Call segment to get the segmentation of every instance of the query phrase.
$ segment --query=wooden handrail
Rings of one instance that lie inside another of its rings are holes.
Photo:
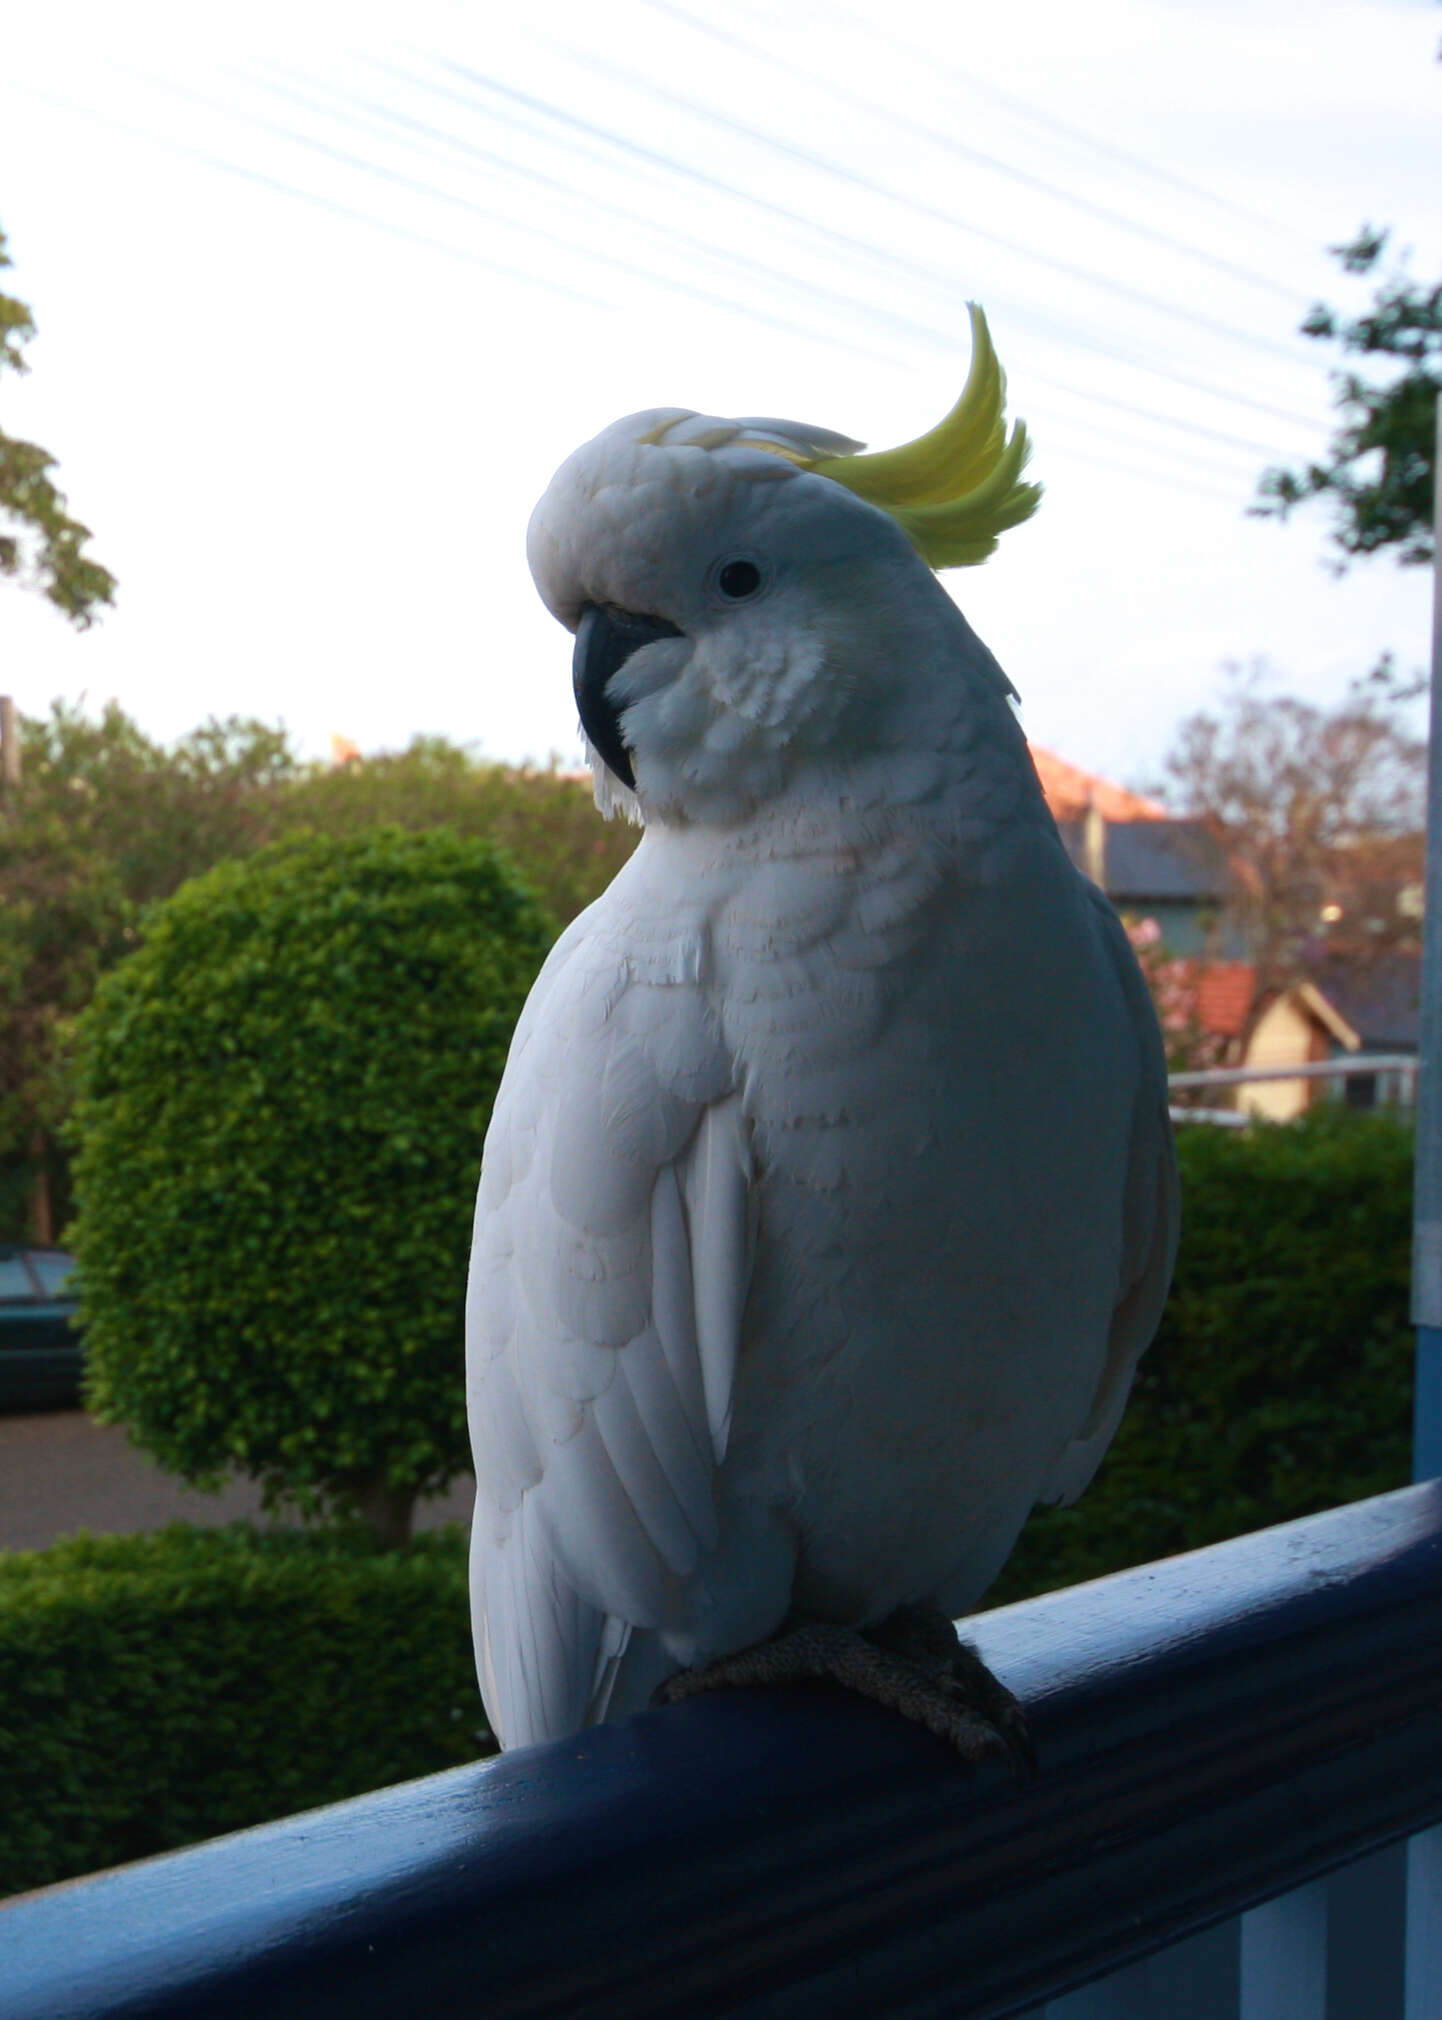
[[[935,1739],[826,1686],[717,1695],[18,1899],[0,1909],[0,2016],[12,2020],[539,2020],[541,2016],[933,2020],[1013,2014],[1442,1818],[1442,1483],[1431,1482],[977,1617],[968,1632],[1029,1707],[1041,1771],[1021,1786],[999,1764],[971,1773]]]

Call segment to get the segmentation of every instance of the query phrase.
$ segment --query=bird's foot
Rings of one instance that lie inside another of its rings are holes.
[[[881,1623],[864,1631],[800,1619],[770,1640],[670,1677],[654,1693],[653,1703],[672,1703],[713,1689],[829,1679],[926,1727],[972,1763],[994,1756],[1009,1756],[1017,1770],[1033,1771],[1036,1756],[1022,1708],[937,1607],[922,1605],[903,1606]]]

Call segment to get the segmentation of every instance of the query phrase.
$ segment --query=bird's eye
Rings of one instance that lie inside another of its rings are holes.
[[[745,600],[755,595],[762,585],[762,571],[754,561],[746,558],[736,558],[725,562],[718,569],[715,576],[717,590],[724,599],[732,602]]]

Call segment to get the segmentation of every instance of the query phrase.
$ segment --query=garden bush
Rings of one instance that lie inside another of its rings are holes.
[[[464,1538],[457,1529],[427,1533],[401,1551],[381,1552],[364,1529],[258,1532],[245,1526],[209,1530],[178,1526],[149,1536],[68,1539],[44,1552],[0,1554],[0,1895],[98,1869],[465,1762],[491,1749],[475,1679],[467,1618]]]
[[[48,1552],[0,1557],[0,1892],[93,1869],[469,1760],[488,1747],[467,1637],[463,1538],[443,1531],[384,1556],[362,1530],[258,1533],[242,1528],[61,1543]],[[1180,1133],[1185,1228],[1173,1295],[1110,1456],[1075,1509],[1038,1511],[987,1603],[997,1604],[1399,1486],[1408,1479],[1413,1339],[1408,1314],[1412,1134],[1401,1123],[1328,1108],[1299,1125],[1233,1134],[1196,1125]]]
[[[1183,1230],[1174,1284],[1158,1336],[1141,1364],[1126,1416],[1097,1477],[1075,1508],[1036,1511],[987,1603],[996,1604],[1196,1547],[1403,1485],[1409,1480],[1414,1338],[1409,1319],[1412,1132],[1395,1117],[1359,1115],[1328,1102],[1292,1126],[1258,1125],[1238,1133],[1195,1123],[1178,1130]]]
[[[261,1480],[267,1500],[358,1508],[390,1541],[404,1540],[415,1496],[441,1491],[467,1462],[462,1365],[462,1318],[471,1218],[483,1139],[514,1023],[551,938],[549,921],[488,843],[448,832],[379,828],[348,839],[300,836],[198,876],[147,916],[142,944],[103,979],[80,1024],[74,1172],[79,1211],[68,1238],[78,1255],[90,1409],[104,1421],[122,1421],[163,1466],[202,1486],[234,1467]]]

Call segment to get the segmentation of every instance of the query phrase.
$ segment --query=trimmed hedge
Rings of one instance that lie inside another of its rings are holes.
[[[480,1151],[515,1023],[553,932],[507,860],[480,838],[381,827],[344,840],[302,835],[196,877],[147,916],[141,945],[104,978],[79,1026],[75,1224],[89,1405],[103,1421],[118,1422],[167,1469],[203,1486],[233,1466],[260,1479],[266,1501],[357,1508],[401,1541],[414,1497],[440,1491],[469,1464],[462,1375],[462,1312]]]
[[[174,1527],[152,1535],[69,1539],[44,1552],[0,1554],[0,1896],[102,1868],[463,1763],[492,1750],[476,1685],[468,1626],[464,1538],[458,1529],[425,1534],[401,1552],[380,1552],[362,1528],[314,1532]]]
[[[1396,1488],[1409,1481],[1415,1339],[1409,1317],[1413,1137],[1410,1127],[1390,1115],[1360,1115],[1329,1103],[1299,1123],[1231,1132],[1195,1123],[1177,1132],[1182,1182],[1182,1239],[1173,1288],[1158,1337],[1144,1358],[1119,1433],[1093,1484],[1075,1508],[1037,1510],[986,1604],[997,1605]]]
[[[244,1527],[67,1541],[43,1553],[0,1555],[0,1893],[85,1872],[460,1763],[489,1750],[468,1638],[464,1540],[458,1530],[429,1533],[401,1552],[381,1554],[362,1530],[259,1533]],[[1076,1509],[1038,1511],[987,1602],[997,1604],[1398,1486],[1409,1477],[1413,1337],[1407,1316],[1412,1138],[1397,1122],[1326,1111],[1303,1125],[1231,1134],[1198,1126],[1181,1132],[1185,1226],[1174,1293],[1110,1457]]]

